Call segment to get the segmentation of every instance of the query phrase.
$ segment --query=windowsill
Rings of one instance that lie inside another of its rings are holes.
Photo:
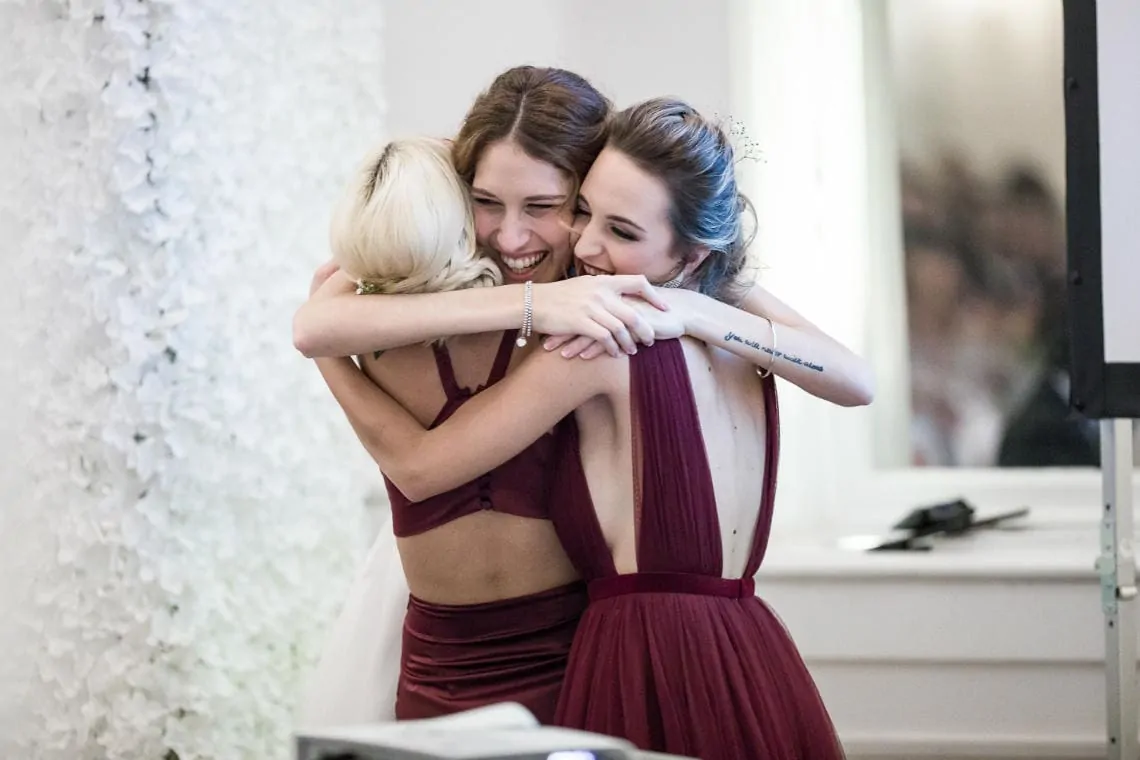
[[[1092,535],[1090,546],[1096,546],[1095,535],[1104,501],[1102,473],[1098,470],[1046,469],[1037,470],[967,469],[877,469],[865,467],[853,457],[846,460],[824,451],[820,458],[841,464],[825,468],[832,483],[818,488],[793,483],[782,501],[778,495],[775,531],[785,534],[805,535],[806,530],[828,528],[824,541],[836,546],[840,536],[882,533],[913,509],[963,499],[977,510],[977,518],[986,518],[1028,507],[1031,511],[1029,522],[1035,535],[1063,533]],[[1133,490],[1140,493],[1140,470],[1133,475]],[[789,535],[792,543],[820,544],[813,536],[802,542]],[[818,504],[817,509],[807,508],[807,504]],[[791,477],[782,479],[782,488]]]
[[[828,579],[833,582],[892,578],[896,579],[1059,580],[1093,582],[1097,577],[1094,565],[1097,558],[1099,525],[1092,519],[1076,521],[1069,515],[1050,514],[1045,510],[1036,510],[1014,527],[986,530],[961,537],[940,539],[931,551],[911,552],[869,552],[841,547],[842,533],[816,540],[774,540],[769,549],[759,577],[777,579]]]

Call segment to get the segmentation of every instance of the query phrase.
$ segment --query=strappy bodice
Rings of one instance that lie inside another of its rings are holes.
[[[446,397],[445,403],[429,427],[433,429],[447,420],[465,402],[473,396],[501,380],[505,375],[510,363],[512,348],[518,331],[507,331],[503,335],[487,380],[473,390],[459,385],[456,379],[450,356],[446,346],[439,343],[433,343],[432,348],[439,378]]]
[[[751,578],[758,571],[767,547],[774,503],[779,442],[779,419],[774,379],[762,379],[766,411],[766,446],[762,497],[743,583],[719,583],[723,572],[722,543],[714,487],[685,356],[679,340],[660,341],[630,357],[630,389],[633,426],[640,462],[640,491],[635,514],[638,574],[619,576],[595,513],[580,458],[567,453],[577,450],[577,429],[568,423],[560,432],[564,438],[556,488],[559,506],[552,515],[562,543],[584,579],[592,581],[592,597],[652,589],[730,597],[751,594]],[[684,580],[682,576],[701,576],[701,580]]]
[[[551,481],[551,465],[555,442],[553,435],[545,435],[514,458],[474,480],[452,490],[418,502],[411,502],[385,477],[385,481],[390,500],[395,534],[402,537],[417,535],[467,515],[488,509],[517,516],[545,519],[549,517],[548,507]],[[501,380],[507,372],[517,331],[508,331],[503,336],[491,371],[485,383],[472,390],[460,386],[456,380],[449,353],[444,345],[433,345],[434,358],[446,401],[430,427],[435,428],[449,418],[471,397]]]

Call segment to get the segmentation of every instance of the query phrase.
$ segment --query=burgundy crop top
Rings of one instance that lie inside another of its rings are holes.
[[[546,434],[529,447],[510,460],[491,471],[452,490],[418,502],[411,502],[385,476],[385,481],[390,500],[395,536],[402,537],[418,535],[462,517],[484,510],[494,510],[502,513],[530,518],[549,519],[549,501],[557,436]],[[504,335],[487,381],[473,391],[458,386],[447,349],[435,343],[433,348],[437,369],[447,400],[430,427],[434,429],[450,417],[467,399],[503,379],[509,365],[517,331],[508,331]]]

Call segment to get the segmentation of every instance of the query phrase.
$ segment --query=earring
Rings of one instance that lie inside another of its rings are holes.
[[[672,289],[679,288],[684,279],[684,270],[682,269],[678,274],[669,280],[659,285],[658,287]]]

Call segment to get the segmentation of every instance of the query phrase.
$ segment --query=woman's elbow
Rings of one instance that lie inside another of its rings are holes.
[[[870,405],[874,399],[873,389],[855,388],[847,395],[837,402],[839,405],[850,408],[866,406]]]
[[[414,467],[408,467],[392,473],[386,473],[387,477],[406,499],[413,503],[417,503],[426,500],[443,492],[448,489],[440,487],[438,483],[433,481],[428,474]]]
[[[391,456],[392,448],[381,443],[377,438],[366,437],[363,441],[366,448],[385,476],[400,492],[405,498],[414,503],[426,500],[447,490],[446,484],[442,484],[438,472],[424,465],[424,458],[413,454],[407,447],[403,447],[404,455],[399,457],[399,461]]]
[[[417,460],[413,457],[404,457],[397,461],[391,456],[391,446],[386,444],[379,435],[370,430],[357,429],[358,438],[385,478],[409,501],[416,502],[429,498],[436,494],[430,491],[431,484],[426,471],[415,464]]]
[[[430,493],[423,481],[406,475],[402,475],[394,477],[389,476],[389,480],[409,502],[415,503],[423,501],[435,494]]]
[[[853,373],[852,380],[843,401],[839,402],[842,406],[851,407],[867,406],[873,402],[875,394],[875,380],[873,372],[867,362],[861,362],[861,366]]]
[[[319,333],[313,327],[304,306],[302,306],[295,314],[293,319],[292,330],[293,345],[301,354],[308,358],[316,358],[323,355]]]

